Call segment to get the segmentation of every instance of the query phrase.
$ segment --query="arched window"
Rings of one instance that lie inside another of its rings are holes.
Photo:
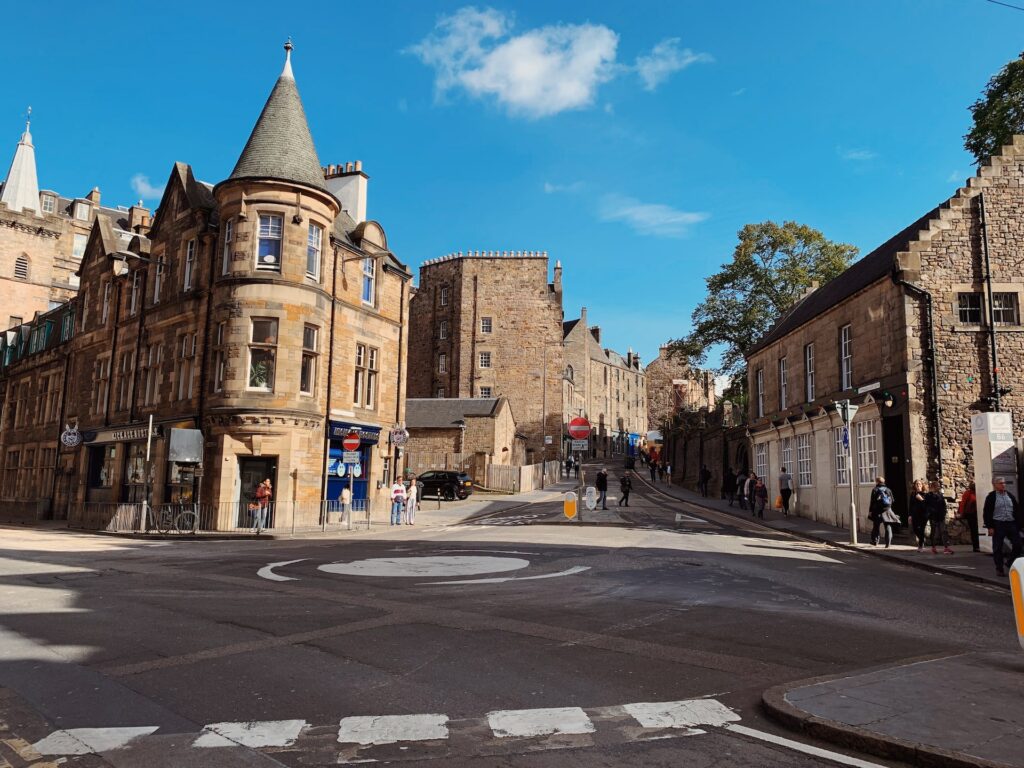
[[[574,380],[574,371],[572,365],[566,365],[566,377],[571,380]]]
[[[29,261],[27,257],[23,255],[18,257],[15,262],[14,271],[14,278],[21,280],[28,280],[29,276]]]

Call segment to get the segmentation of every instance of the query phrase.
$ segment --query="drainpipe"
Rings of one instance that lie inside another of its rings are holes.
[[[329,325],[329,339],[327,359],[327,382],[324,448],[324,459],[321,483],[321,501],[326,502],[329,463],[330,459],[330,419],[333,389],[334,347],[334,340],[337,304],[337,288],[338,256],[339,248],[336,244],[333,249],[334,259],[332,270],[331,293],[331,311]],[[322,504],[321,517],[321,524],[326,520],[327,508],[326,504]]]
[[[988,324],[992,372],[992,387],[994,399],[994,411],[1000,412],[1000,399],[999,370],[993,301],[992,278],[988,244],[986,210],[983,190],[979,195],[979,204],[982,241],[988,310]]]
[[[927,368],[929,383],[932,392],[931,415],[934,446],[936,457],[938,478],[943,477],[943,457],[940,433],[940,413],[938,401],[938,386],[935,361],[935,350],[932,294],[924,289],[899,277],[895,270],[890,277],[896,285],[906,288],[908,292],[916,297],[925,301],[926,322],[928,335],[927,350]]]

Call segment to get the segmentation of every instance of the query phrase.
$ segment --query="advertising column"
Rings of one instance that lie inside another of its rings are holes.
[[[1017,458],[1013,435],[1012,414],[1001,413],[982,413],[972,416],[972,440],[974,455],[975,480],[978,502],[980,545],[983,551],[991,552],[991,542],[981,520],[981,510],[986,496],[992,489],[992,481],[994,477],[1005,477],[1007,491],[1020,498],[1017,479]]]

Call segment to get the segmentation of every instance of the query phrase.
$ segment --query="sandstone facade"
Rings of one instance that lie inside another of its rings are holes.
[[[557,458],[563,372],[561,266],[556,263],[550,283],[547,253],[476,251],[433,259],[421,266],[419,285],[410,305],[409,396],[417,398],[449,398],[506,397],[511,405],[519,431],[525,436],[529,462]],[[553,439],[545,446],[545,435]]]
[[[648,422],[651,429],[659,429],[665,432],[674,422],[677,414],[701,409],[714,410],[716,399],[712,371],[693,370],[684,360],[670,354],[667,345],[659,348],[659,356],[646,367],[648,403]]]
[[[1024,264],[1024,137],[1018,137],[988,162],[957,193],[847,270],[841,277],[807,296],[748,355],[754,470],[767,473],[773,493],[777,469],[784,463],[800,484],[796,494],[799,513],[845,526],[852,476],[862,527],[875,475],[884,474],[905,517],[908,485],[915,478],[941,478],[946,496],[957,497],[973,475],[970,416],[993,407],[996,388],[1005,388],[1000,405],[1019,425],[1024,417],[1024,326],[1021,322]],[[851,432],[853,466],[848,466],[835,401],[847,398],[859,407]],[[995,333],[1000,382],[994,382],[989,332]],[[985,263],[986,249],[990,260],[993,303],[989,302]]]

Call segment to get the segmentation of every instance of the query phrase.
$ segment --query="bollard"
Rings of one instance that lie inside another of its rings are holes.
[[[1024,650],[1024,557],[1018,557],[1009,570],[1009,577],[1018,638],[1020,645]]]
[[[576,517],[578,513],[577,498],[577,494],[571,491],[566,493],[565,493],[563,501],[563,513],[567,519],[571,520]]]

